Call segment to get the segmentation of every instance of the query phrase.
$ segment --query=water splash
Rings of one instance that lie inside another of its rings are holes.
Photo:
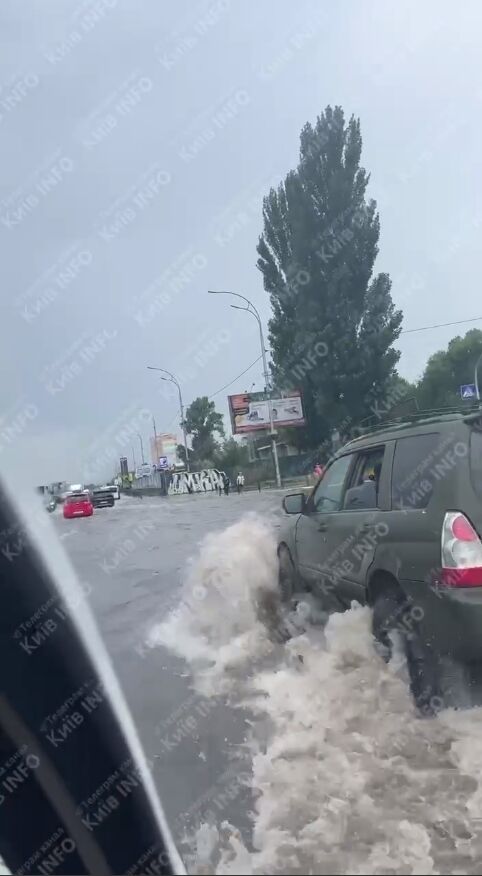
[[[249,706],[255,717],[249,748],[255,798],[252,835],[242,837],[233,825],[203,825],[197,835],[196,872],[237,873],[379,873],[479,873],[482,862],[482,710],[441,712],[436,719],[421,719],[413,706],[401,660],[386,665],[372,646],[370,609],[358,606],[330,618],[324,630],[313,623],[312,607],[308,600],[281,621],[296,634],[288,641],[274,640],[260,619],[260,609],[270,605],[276,621],[283,616],[277,598],[276,542],[272,532],[262,520],[251,517],[207,538],[189,569],[179,610],[151,632],[150,643],[166,645],[189,662],[195,685],[205,693],[236,692],[235,702]]]

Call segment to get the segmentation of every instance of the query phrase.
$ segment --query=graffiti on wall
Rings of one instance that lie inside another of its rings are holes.
[[[197,472],[181,472],[173,474],[168,490],[169,495],[179,494],[193,492],[201,492],[214,491],[223,486],[223,479],[224,473],[216,469],[204,469]]]

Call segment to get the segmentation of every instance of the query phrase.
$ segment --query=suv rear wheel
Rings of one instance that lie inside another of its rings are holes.
[[[394,633],[400,639],[406,659],[410,682],[410,689],[416,705],[423,714],[433,715],[445,707],[469,706],[471,704],[468,677],[465,667],[450,658],[439,655],[423,637],[421,633],[419,622],[415,620],[411,611],[412,606],[395,582],[387,582],[386,586],[378,591],[373,603],[372,631],[380,652],[387,662],[391,659],[393,650],[393,639]]]
[[[289,549],[285,545],[281,545],[278,550],[279,570],[278,577],[280,597],[283,602],[287,602],[291,600],[296,589],[296,574],[295,569]]]

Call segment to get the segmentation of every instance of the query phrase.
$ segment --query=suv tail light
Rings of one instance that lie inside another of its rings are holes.
[[[482,586],[482,542],[473,526],[463,513],[450,511],[445,514],[442,531],[442,560],[441,579],[443,584],[456,587],[463,587]]]

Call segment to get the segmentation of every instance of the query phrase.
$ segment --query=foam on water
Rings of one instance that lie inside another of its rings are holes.
[[[274,535],[264,523],[251,516],[204,541],[198,558],[190,566],[180,608],[163,624],[152,631],[149,643],[167,646],[190,662],[194,683],[202,692],[239,691],[263,726],[270,725],[269,740],[254,727],[250,747],[255,806],[252,837],[242,837],[232,825],[202,825],[197,836],[197,872],[235,873],[414,873],[481,873],[482,863],[482,710],[441,712],[437,718],[421,719],[413,707],[400,661],[387,666],[374,651],[370,630],[370,610],[359,606],[331,618],[324,632],[307,621],[300,626],[300,611],[290,624],[299,632],[284,645],[272,645],[259,616],[259,606],[276,595],[276,559]]]

